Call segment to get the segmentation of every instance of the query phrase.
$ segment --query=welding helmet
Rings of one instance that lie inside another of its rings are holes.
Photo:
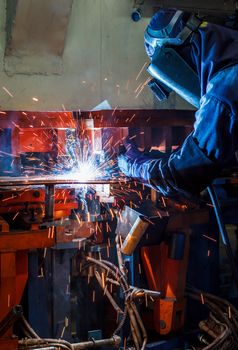
[[[151,60],[151,62],[147,70],[153,78],[148,85],[156,96],[161,101],[167,99],[171,91],[174,91],[194,106],[199,107],[200,94],[201,94],[200,84],[196,69],[191,63],[191,54],[181,55],[183,48],[188,49],[192,35],[201,25],[202,20],[194,15],[186,12],[170,9],[165,10],[161,10],[154,15],[146,29],[144,37],[146,51]],[[191,53],[191,47],[189,49]]]

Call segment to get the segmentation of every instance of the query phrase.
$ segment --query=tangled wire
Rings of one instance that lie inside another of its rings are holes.
[[[130,324],[132,336],[135,346],[137,350],[141,349],[144,350],[147,342],[147,334],[133,298],[132,290],[127,281],[124,275],[120,269],[110,262],[105,260],[98,260],[88,256],[84,259],[91,264],[95,265],[96,267],[94,271],[95,276],[99,284],[102,288],[105,294],[115,310],[120,316],[120,321],[116,329],[112,335],[117,335],[123,326],[128,315],[130,320]],[[123,311],[114,299],[111,294],[107,289],[107,283],[111,283],[117,285],[122,289],[124,297],[124,308]],[[103,275],[106,272],[105,282]]]
[[[38,335],[32,328],[23,316],[19,319],[19,323],[24,334],[27,338],[20,340],[19,341],[19,350],[32,349],[40,348],[41,349],[50,349],[55,348],[67,350],[73,350],[75,349],[72,344],[64,340],[60,339],[61,340],[55,339],[43,339],[38,336]]]
[[[149,295],[160,297],[159,292],[155,292],[142,289],[138,289],[129,285],[127,281],[127,276],[118,241],[116,241],[117,245],[118,267],[106,260],[100,260],[87,256],[85,259],[89,266],[94,266],[94,274],[99,284],[112,305],[116,311],[121,317],[119,324],[113,334],[118,334],[125,322],[127,316],[129,316],[132,336],[135,346],[137,350],[145,348],[147,341],[147,334],[141,318],[136,306],[135,301],[138,297]],[[199,328],[201,332],[199,339],[200,345],[192,348],[195,350],[238,350],[238,310],[231,304],[227,301],[214,295],[202,292],[192,287],[187,287],[187,296],[200,301],[210,310],[209,319],[199,322]],[[107,289],[107,283],[111,283],[122,289],[124,296],[124,306],[123,311]],[[102,277],[106,274],[106,277]]]
[[[198,348],[204,350],[238,350],[238,310],[231,304],[227,301],[223,299],[208,293],[204,293],[192,287],[187,287],[187,295],[192,298],[200,301],[210,310],[210,314],[208,319],[199,323],[199,328],[203,334],[200,338],[201,343],[203,343],[203,347]]]
[[[123,326],[126,320],[127,316],[129,316],[130,323],[131,333],[136,350],[144,350],[147,342],[147,333],[134,300],[151,292],[143,289],[132,288],[128,283],[126,271],[121,253],[120,245],[117,237],[116,239],[116,243],[118,263],[118,267],[106,260],[98,260],[89,256],[85,257],[85,263],[89,263],[89,265],[94,265],[94,274],[99,284],[103,290],[108,299],[115,310],[120,317],[119,323],[113,334],[114,335],[118,334]],[[107,282],[121,288],[124,296],[124,306],[123,311],[117,303],[110,293],[107,288]],[[106,276],[104,280],[105,271],[106,272]]]

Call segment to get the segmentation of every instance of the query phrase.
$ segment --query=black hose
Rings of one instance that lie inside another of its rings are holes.
[[[218,198],[213,186],[211,185],[207,188],[214,208],[214,210],[217,221],[222,242],[225,248],[226,252],[232,271],[237,290],[238,290],[238,271],[237,267],[232,250],[228,234],[222,217],[222,213]]]

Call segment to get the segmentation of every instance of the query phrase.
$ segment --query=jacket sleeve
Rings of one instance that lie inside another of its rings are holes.
[[[135,159],[133,161],[129,160],[130,176],[143,180],[147,182],[166,196],[193,194],[197,195],[202,190],[208,186],[219,174],[224,167],[232,165],[235,158],[235,153],[238,148],[238,128],[237,117],[232,114],[227,106],[212,96],[205,95],[201,102],[201,106],[196,115],[196,121],[194,130],[186,139],[181,147],[169,155],[160,159],[151,159],[142,156]]]

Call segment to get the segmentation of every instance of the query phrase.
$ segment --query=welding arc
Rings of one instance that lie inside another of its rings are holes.
[[[204,350],[233,350],[237,349],[238,339],[238,310],[231,304],[227,301],[223,299],[208,293],[204,293],[198,290],[193,287],[189,286],[187,289],[187,295],[192,298],[196,300],[201,301],[201,297],[202,295],[203,304],[210,310],[210,314],[208,320],[201,321],[199,325],[200,330],[205,334],[205,341],[207,345],[201,349]]]
[[[120,323],[117,328],[113,333],[114,335],[119,332],[123,325],[128,314],[130,320],[131,332],[134,343],[137,350],[144,350],[147,342],[147,336],[146,331],[141,318],[138,311],[135,303],[133,299],[133,290],[127,282],[125,274],[116,266],[110,262],[105,260],[98,260],[88,256],[84,258],[86,261],[92,263],[90,264],[96,265],[98,270],[95,270],[95,276],[99,283],[99,284],[103,289],[105,294],[108,298],[115,310],[121,314],[122,316]],[[123,292],[125,299],[125,306],[123,312],[119,307],[107,289],[105,292],[105,287],[102,280],[100,273],[104,271],[108,272],[107,273],[109,278],[111,278],[118,282]]]

